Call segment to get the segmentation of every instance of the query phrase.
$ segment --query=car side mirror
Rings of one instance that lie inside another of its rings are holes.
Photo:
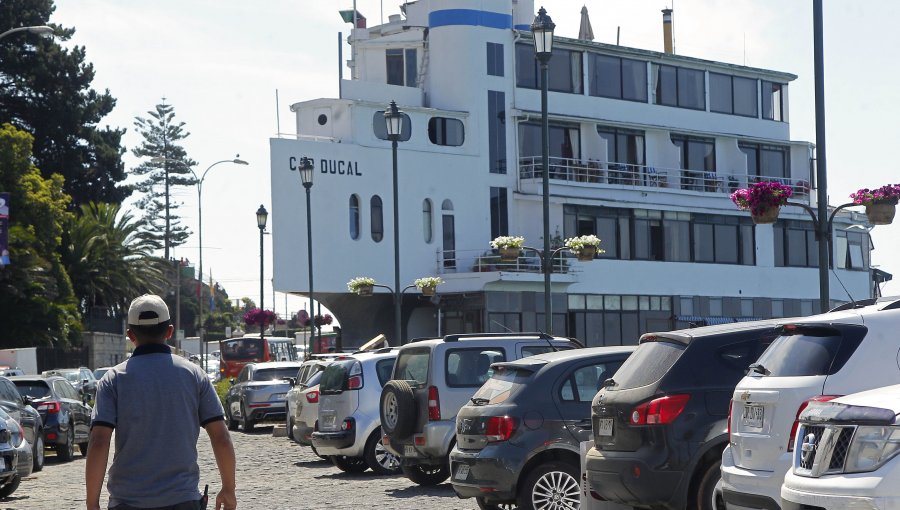
[[[83,394],[82,392],[81,398],[82,404],[87,405],[90,400],[90,394],[86,392],[84,392]]]
[[[296,384],[296,379],[292,377],[285,377],[281,379],[286,382],[292,387],[294,387]]]
[[[33,404],[33,400],[31,396],[26,395],[22,397],[23,404],[26,405],[30,406]]]
[[[235,384],[235,378],[231,377],[229,381],[232,386]]]
[[[82,379],[82,385],[86,386],[87,385],[91,382],[90,381],[89,379]]]

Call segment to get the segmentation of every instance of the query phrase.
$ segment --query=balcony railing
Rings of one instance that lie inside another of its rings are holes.
[[[762,181],[774,181],[793,187],[794,197],[804,197],[810,194],[810,184],[808,180],[776,177],[757,176],[744,174],[731,174],[620,163],[608,163],[591,160],[585,161],[568,158],[550,157],[549,162],[549,176],[551,180],[601,186],[612,185],[635,189],[648,188],[662,188],[709,193],[729,194],[740,188],[745,188],[751,183]],[[540,157],[521,157],[519,161],[519,179],[542,179],[542,166]]]
[[[541,260],[537,254],[530,250],[523,250],[521,255],[513,262],[502,262],[498,251],[490,250],[450,250],[437,252],[437,274],[477,272],[493,272],[498,271],[509,272],[542,273]],[[570,262],[577,259],[566,251],[562,251],[552,259],[552,273],[568,274],[576,271]]]

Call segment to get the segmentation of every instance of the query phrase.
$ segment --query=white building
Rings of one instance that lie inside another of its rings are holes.
[[[383,25],[352,30],[351,80],[342,80],[338,99],[315,99],[294,104],[297,135],[271,139],[274,276],[278,292],[308,293],[306,201],[295,162],[304,155],[315,160],[315,181],[311,192],[315,297],[338,316],[348,345],[384,332],[395,343],[391,294],[363,298],[348,292],[346,282],[356,276],[372,276],[381,284],[394,285],[392,146],[386,139],[383,111],[392,99],[408,117],[398,152],[401,285],[423,276],[440,275],[439,300],[424,298],[413,289],[403,297],[404,338],[470,331],[538,330],[543,327],[543,281],[538,258],[529,252],[515,264],[500,264],[488,243],[498,235],[523,235],[527,245],[541,248],[540,90],[530,31],[535,6],[532,0],[418,0]],[[796,316],[818,312],[817,246],[811,218],[800,207],[784,207],[776,225],[756,225],[728,199],[731,191],[757,180],[775,180],[794,186],[795,200],[814,206],[814,148],[809,142],[791,141],[788,120],[791,74],[583,40],[557,38],[549,66],[550,170],[550,232],[561,239],[594,232],[607,252],[589,263],[567,258],[552,276],[553,333],[578,337],[591,345],[634,343],[642,332],[760,317]],[[841,212],[835,220],[830,294],[839,302],[861,298],[872,295],[869,261],[871,245],[867,230],[848,226],[865,223],[865,215]]]

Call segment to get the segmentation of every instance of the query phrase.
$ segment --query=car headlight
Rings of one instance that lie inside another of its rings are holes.
[[[861,472],[867,472],[876,470],[900,453],[900,427],[890,426],[858,426],[851,442],[844,471],[848,473]]]

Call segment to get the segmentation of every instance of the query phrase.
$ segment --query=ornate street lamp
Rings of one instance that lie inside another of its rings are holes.
[[[312,312],[311,329],[313,352],[319,344],[315,332],[320,330],[315,323],[315,311],[313,307],[314,290],[313,281],[313,259],[312,236],[311,207],[311,189],[313,185],[314,167],[314,162],[312,158],[302,157],[299,161],[297,167],[306,195],[306,207],[308,259],[309,296],[310,310]],[[312,352],[308,343],[306,351],[308,353]]]
[[[256,213],[257,223],[260,233],[260,300],[259,309],[264,310],[264,290],[263,286],[264,282],[263,276],[264,264],[263,239],[267,221],[268,213],[264,206],[261,204]],[[260,338],[263,339],[265,328],[261,323],[260,328]]]
[[[394,264],[394,289],[400,289],[399,228],[399,207],[398,184],[398,158],[397,151],[402,129],[403,114],[397,107],[396,102],[392,100],[384,115],[388,139],[392,144],[393,193]],[[401,328],[401,293],[394,293],[395,334],[397,345],[403,344]]]

